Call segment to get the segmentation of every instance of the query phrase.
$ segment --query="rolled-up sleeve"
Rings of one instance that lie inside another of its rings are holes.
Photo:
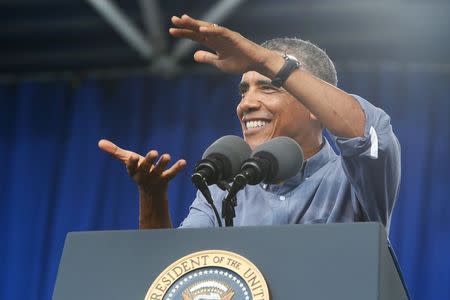
[[[203,196],[198,190],[196,197],[190,207],[188,216],[186,217],[180,225],[179,228],[194,228],[207,227],[211,227],[215,226],[215,221],[212,209]]]
[[[354,198],[352,199],[355,210],[361,209],[368,221],[378,221],[385,225],[388,230],[389,226],[388,221],[393,208],[399,189],[401,170],[400,145],[392,129],[389,116],[381,109],[374,106],[364,99],[356,95],[352,96],[360,103],[365,115],[365,129],[363,137],[349,138],[335,137],[336,144],[341,153],[343,168],[347,177],[351,184]]]

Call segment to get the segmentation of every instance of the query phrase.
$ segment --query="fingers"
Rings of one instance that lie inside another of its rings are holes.
[[[173,166],[166,170],[165,170],[169,163],[171,159],[170,154],[163,154],[160,158],[157,163],[153,165],[158,155],[157,151],[153,150],[147,154],[145,158],[137,168],[133,169],[136,165],[137,161],[135,158],[129,160],[134,160],[127,165],[127,169],[132,177],[139,171],[139,180],[141,180],[143,175],[147,178],[153,180],[158,178],[164,180],[171,180],[187,165],[186,161],[182,159],[176,162]]]
[[[142,159],[142,156],[134,152],[122,149],[110,141],[105,139],[101,139],[98,143],[98,147],[102,150],[120,160],[126,163],[131,156],[137,156],[137,157]]]
[[[157,162],[158,152],[154,150],[149,151],[145,157],[143,157],[131,151],[122,149],[110,141],[103,139],[98,142],[99,148],[111,155],[121,160],[125,163],[128,174],[133,177],[139,172],[143,173],[137,177],[139,177],[145,174],[158,177],[169,180],[176,176],[187,164],[183,159],[176,162],[173,166],[166,170],[171,158],[169,154],[163,154]]]
[[[179,160],[171,167],[162,173],[162,176],[167,179],[170,180],[174,178],[187,164],[187,163],[184,159],[180,159],[182,160]]]
[[[206,42],[205,35],[210,35],[210,36],[223,34],[227,29],[212,23],[195,19],[192,18],[184,14],[181,18],[174,16],[171,18],[173,24],[179,28],[170,28],[169,31],[170,34],[176,37],[188,38],[198,42],[202,43]]]
[[[229,29],[213,23],[208,22],[192,18],[187,15],[184,15],[180,18],[176,17],[172,17],[172,21],[174,25],[188,29],[198,32],[210,35],[220,35]]]
[[[156,174],[162,174],[165,169],[170,161],[171,158],[169,154],[163,154],[158,161],[152,171],[153,172]]]
[[[184,14],[183,16],[182,14],[181,20],[187,24],[191,25],[190,26],[202,27],[211,26],[215,26],[212,23],[204,21],[197,19],[191,17],[186,14]]]
[[[152,150],[150,151],[149,151],[143,160],[139,165],[137,169],[137,171],[148,172],[150,172],[152,168],[154,162],[158,156],[158,152],[156,150]]]
[[[202,63],[206,63],[210,64],[215,65],[215,63],[218,59],[218,57],[217,55],[207,51],[199,50],[200,51],[196,51],[194,55],[194,60],[197,62]]]
[[[198,30],[201,33],[211,35],[211,36],[216,35],[223,35],[224,33],[227,29],[223,27],[213,24],[213,26],[209,25],[210,26],[200,26]]]
[[[205,21],[195,19],[185,14],[180,17],[174,16],[171,19],[172,23],[176,26],[188,29],[195,31],[198,31],[200,27],[212,26],[213,24],[210,23]]]
[[[204,43],[205,41],[204,37],[203,37],[198,33],[189,29],[177,28],[170,28],[169,31],[170,34],[175,37],[182,38],[186,38],[190,39],[199,43]]]
[[[139,157],[137,156],[132,155],[125,164],[126,164],[126,168],[129,175],[129,176],[133,177],[137,172],[137,170],[139,163]]]
[[[116,145],[108,140],[104,139],[101,139],[98,143],[98,147],[102,150],[108,153],[108,154],[115,155],[116,151],[121,148]]]

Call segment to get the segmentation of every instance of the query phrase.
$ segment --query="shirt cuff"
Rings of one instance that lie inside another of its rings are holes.
[[[375,160],[378,156],[378,140],[377,133],[372,125],[373,123],[374,113],[375,107],[364,99],[356,95],[352,95],[359,103],[362,109],[365,116],[365,122],[364,135],[361,137],[346,138],[344,137],[335,137],[335,141],[338,148],[342,156],[345,157],[358,156],[356,155],[366,154]]]

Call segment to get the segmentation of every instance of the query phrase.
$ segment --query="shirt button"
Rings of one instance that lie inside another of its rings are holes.
[[[279,197],[280,200],[283,201],[287,198],[286,197],[282,195],[282,196]]]

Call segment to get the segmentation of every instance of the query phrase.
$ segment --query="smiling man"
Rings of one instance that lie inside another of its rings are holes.
[[[237,194],[238,203],[235,222],[235,226],[339,222],[378,221],[389,230],[391,212],[397,196],[400,179],[400,146],[393,132],[388,114],[358,96],[349,94],[336,87],[337,81],[334,65],[324,51],[309,42],[293,38],[280,38],[258,45],[229,29],[183,15],[181,18],[173,16],[172,23],[177,27],[169,29],[172,36],[194,40],[210,48],[213,52],[199,50],[193,56],[197,62],[210,64],[225,72],[243,74],[240,86],[241,100],[237,108],[237,114],[241,124],[245,140],[254,148],[276,136],[288,136],[296,140],[303,149],[306,160],[301,171],[294,177],[278,185],[264,185],[248,186]],[[168,211],[167,184],[187,163],[182,159],[166,170],[170,156],[164,153],[156,163],[158,153],[152,150],[144,157],[133,152],[121,149],[108,141],[103,140],[98,144],[101,148],[124,162],[129,173],[138,185],[140,193],[140,228],[171,227]],[[180,227],[198,227],[217,226],[213,211],[201,194],[197,193],[188,215]],[[321,133],[325,127],[334,137],[341,154],[337,156]],[[214,185],[210,190],[218,208],[226,194]]]
[[[270,79],[254,71],[250,71],[243,75],[239,88],[241,96],[241,100],[237,108],[237,114],[240,121],[244,137],[251,147],[254,148],[274,137],[281,136],[288,136],[296,140],[302,147],[306,158],[317,152],[322,143],[322,128],[320,122],[298,101],[285,90],[272,85]]]

